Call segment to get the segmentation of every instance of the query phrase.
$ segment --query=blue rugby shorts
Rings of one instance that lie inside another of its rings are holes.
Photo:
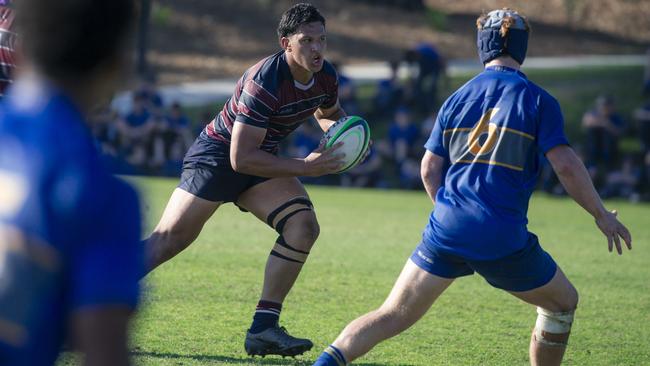
[[[536,235],[530,233],[525,247],[505,257],[493,260],[469,260],[453,254],[438,251],[428,245],[421,243],[417,246],[410,258],[414,263],[424,270],[434,275],[445,278],[456,278],[471,275],[475,272],[479,273],[485,280],[493,286],[500,289],[517,292],[531,290],[547,284],[554,276],[558,265],[549,254],[541,248]]]

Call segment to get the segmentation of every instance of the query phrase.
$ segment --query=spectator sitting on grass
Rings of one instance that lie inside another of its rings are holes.
[[[638,190],[641,176],[641,169],[635,164],[634,157],[629,155],[624,158],[620,169],[610,172],[607,174],[604,187],[600,193],[603,198],[619,197],[628,199],[634,202],[638,201],[640,197]]]
[[[616,111],[616,107],[613,99],[608,96],[601,96],[596,99],[595,108],[585,113],[582,120],[582,126],[586,133],[585,150],[586,165],[592,177],[597,182],[603,178],[607,170],[611,169],[616,164],[618,156],[618,141],[624,129],[624,121]],[[605,171],[601,171],[604,167]]]
[[[635,110],[634,117],[637,123],[640,139],[642,150],[645,154],[646,153],[650,152],[650,93],[646,95],[646,100],[645,104],[641,107]]]
[[[417,107],[419,112],[427,114],[431,112],[436,106],[437,100],[438,80],[445,74],[446,64],[444,59],[436,48],[431,44],[424,42],[405,52],[405,61],[415,67],[411,68],[414,72],[411,77],[413,81],[412,85],[413,89],[411,94]]]
[[[129,147],[129,145],[138,144],[147,144],[155,124],[151,119],[151,116],[146,107],[146,101],[143,96],[136,94],[133,99],[133,106],[131,112],[122,119],[119,119],[117,125],[120,133],[121,143],[123,147]]]
[[[190,120],[184,113],[180,103],[174,102],[171,106],[169,112],[166,117],[166,120],[168,129],[165,138],[165,142],[167,154],[169,155],[169,150],[172,145],[176,143],[177,139],[185,147],[185,151],[191,145],[195,136],[192,130]]]
[[[394,115],[396,109],[401,104],[404,93],[403,87],[401,85],[398,76],[399,63],[396,61],[389,61],[390,74],[390,78],[381,80],[378,84],[375,95],[373,97],[373,109],[376,114],[376,118],[380,118],[384,116],[390,116]]]
[[[163,103],[162,98],[157,89],[155,76],[151,75],[141,79],[138,88],[135,92],[136,96],[142,97],[146,108],[148,109],[159,108],[163,108]]]
[[[407,158],[411,149],[419,138],[419,128],[412,122],[410,112],[406,107],[400,107],[395,114],[394,121],[389,128],[389,139],[393,152],[393,157],[398,165]]]

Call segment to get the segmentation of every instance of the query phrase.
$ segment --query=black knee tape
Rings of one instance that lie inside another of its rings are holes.
[[[303,197],[297,197],[286,202],[277,208],[268,215],[267,220],[267,224],[272,227],[281,235],[283,230],[284,226],[289,218],[298,213],[304,211],[308,211],[313,210],[313,205],[311,201],[307,198]],[[273,223],[277,216],[283,211],[291,206],[297,204],[302,205],[307,207],[302,207],[288,213],[274,226]]]
[[[304,211],[312,211],[312,208],[301,208],[293,211],[284,216],[281,220],[279,220],[275,227],[276,232],[277,232],[282,235],[284,227],[288,219],[298,213]]]
[[[276,246],[274,248],[269,254],[288,261],[304,264],[310,252],[300,250],[295,248],[288,244],[286,242],[283,236],[279,236],[276,242]]]
[[[283,255],[274,250],[272,250],[269,254],[277,257],[288,261],[297,263],[304,264],[304,262],[302,261],[296,260]]]
[[[286,243],[286,242],[283,236],[281,234],[276,241],[277,244],[288,249],[302,254],[308,255],[311,253],[307,251],[303,251],[295,248]]]

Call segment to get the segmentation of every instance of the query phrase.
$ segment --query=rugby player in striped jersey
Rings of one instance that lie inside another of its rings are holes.
[[[337,147],[323,151],[322,146],[304,158],[285,158],[277,155],[280,142],[303,123],[315,120],[324,131],[345,114],[338,101],[336,70],[324,58],[327,45],[325,19],[313,5],[301,3],[293,6],[284,13],[279,23],[278,34],[281,50],[250,67],[239,80],[234,92],[214,119],[210,121],[185,156],[180,183],[173,193],[160,221],[146,243],[148,269],[152,270],[190,245],[200,233],[204,224],[222,204],[230,202],[251,213],[277,231],[278,235],[266,263],[262,292],[245,343],[246,352],[251,355],[275,354],[285,356],[299,355],[312,348],[312,341],[291,336],[278,322],[282,304],[298,276],[319,233],[319,226],[309,196],[297,176],[319,176],[337,172],[342,164]]]

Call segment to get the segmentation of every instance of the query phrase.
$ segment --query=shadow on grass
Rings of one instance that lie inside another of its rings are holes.
[[[278,356],[273,356],[268,358],[254,357],[238,358],[216,355],[203,355],[199,354],[195,355],[187,354],[186,355],[173,353],[141,351],[136,350],[131,352],[131,356],[140,357],[147,357],[167,359],[176,359],[180,360],[185,359],[198,361],[219,362],[223,362],[231,364],[247,364],[270,365],[311,365],[314,360],[285,358],[278,358]],[[409,364],[394,364],[372,363],[355,363],[355,365],[362,366],[414,366]]]

